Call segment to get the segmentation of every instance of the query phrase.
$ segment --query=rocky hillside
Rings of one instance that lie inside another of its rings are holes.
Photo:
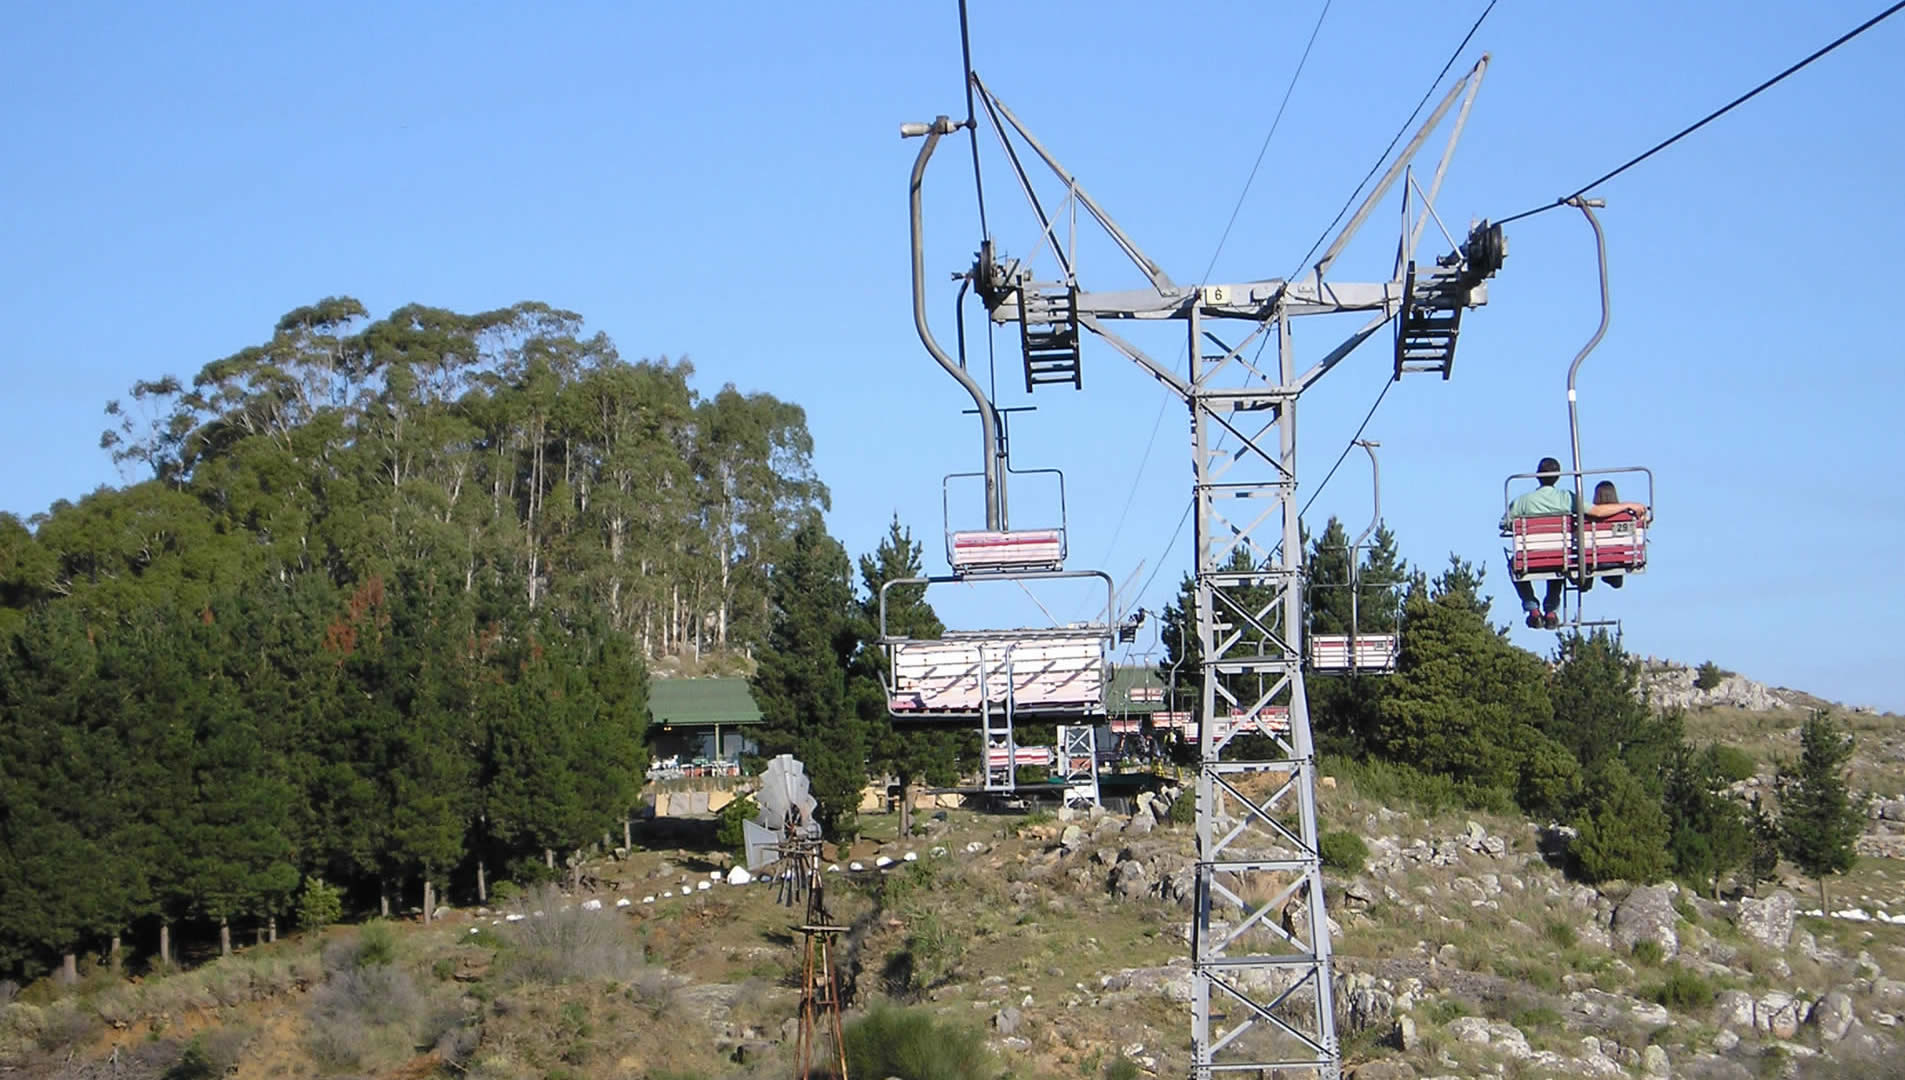
[[[1592,888],[1571,882],[1545,856],[1557,838],[1522,820],[1424,814],[1373,803],[1346,782],[1324,793],[1324,818],[1365,838],[1365,864],[1330,872],[1338,959],[1337,1013],[1351,1074],[1366,1078],[1444,1076],[1878,1076],[1905,1051],[1905,925],[1905,862],[1873,858],[1835,886],[1836,917],[1813,916],[1811,883],[1796,879],[1761,895],[1718,904],[1669,886]],[[393,946],[368,945],[354,928],[251,950],[190,973],[127,984],[96,981],[54,996],[42,985],[0,1011],[0,1065],[24,1078],[95,1075],[144,1080],[201,1060],[242,1077],[450,1074],[482,1078],[780,1076],[792,1065],[798,938],[774,886],[731,871],[720,854],[674,848],[620,853],[588,863],[581,893],[448,913],[433,925],[403,924]],[[957,810],[926,816],[917,836],[895,837],[893,819],[870,819],[874,839],[831,853],[828,894],[835,918],[850,927],[841,956],[850,1019],[889,999],[980,1042],[992,1061],[982,1074],[1096,1080],[1187,1072],[1191,830],[1168,822],[1177,791],[1167,789],[1131,815],[1096,813],[1070,820]]]

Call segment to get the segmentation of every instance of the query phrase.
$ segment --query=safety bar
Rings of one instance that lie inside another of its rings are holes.
[[[1057,468],[1017,469],[1007,466],[1007,474],[1015,476],[1027,476],[1045,474],[1055,475],[1058,479],[1060,519],[1058,526],[1060,537],[1059,563],[1063,563],[1068,554],[1068,515],[1064,474]],[[949,567],[954,565],[954,546],[953,539],[956,531],[952,526],[950,514],[950,481],[954,479],[984,478],[985,474],[980,472],[961,472],[948,474],[942,478],[942,516],[945,551]],[[1004,531],[1011,531],[1003,520],[1000,527]]]
[[[1642,466],[1628,466],[1585,470],[1558,470],[1553,473],[1535,473],[1513,474],[1504,481],[1504,514],[1511,508],[1514,500],[1512,488],[1515,481],[1526,479],[1538,480],[1544,476],[1571,477],[1576,479],[1576,490],[1584,490],[1581,480],[1586,477],[1634,473],[1644,474],[1647,482],[1647,498],[1643,500],[1622,499],[1625,501],[1643,501],[1651,513],[1654,503],[1654,477],[1650,468]]]

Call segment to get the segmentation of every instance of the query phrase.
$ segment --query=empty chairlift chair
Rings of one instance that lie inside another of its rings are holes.
[[[1310,585],[1310,621],[1307,639],[1311,669],[1319,672],[1385,674],[1395,671],[1400,653],[1401,582],[1365,582],[1361,579],[1360,554],[1363,545],[1380,525],[1380,472],[1374,449],[1381,444],[1367,440],[1356,441],[1370,456],[1375,494],[1373,517],[1368,527],[1344,549],[1348,570],[1348,582]],[[1348,600],[1345,625],[1318,632],[1318,601],[1337,590],[1347,591]],[[1365,591],[1380,601],[1373,605],[1364,603]]]

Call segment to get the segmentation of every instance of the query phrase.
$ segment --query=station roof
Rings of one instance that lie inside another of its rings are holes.
[[[1165,709],[1165,686],[1154,667],[1147,665],[1122,665],[1114,667],[1106,696],[1106,712],[1111,715],[1156,713]]]
[[[655,723],[664,727],[704,727],[738,725],[756,725],[762,723],[762,713],[752,697],[747,679],[735,677],[715,678],[674,678],[653,680],[649,688],[649,708]]]

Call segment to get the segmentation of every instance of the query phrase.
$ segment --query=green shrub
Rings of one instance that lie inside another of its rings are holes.
[[[1710,690],[1719,686],[1723,679],[1735,673],[1721,668],[1711,661],[1705,661],[1697,667],[1694,685],[1699,690]]]
[[[717,843],[726,850],[738,853],[742,851],[745,839],[744,822],[758,820],[760,813],[759,805],[749,796],[743,796],[728,803],[718,812],[719,824],[717,832]]]
[[[1196,796],[1194,791],[1187,789],[1181,791],[1170,807],[1168,813],[1169,822],[1176,825],[1187,825],[1194,824],[1196,819]]]
[[[1455,780],[1445,775],[1425,773],[1409,765],[1372,758],[1362,759],[1326,755],[1319,762],[1320,771],[1336,776],[1364,798],[1389,805],[1405,803],[1428,815],[1449,811],[1467,811],[1506,814],[1518,811],[1513,792],[1504,789],[1480,787],[1470,782]]]
[[[941,1019],[924,1010],[902,1008],[882,1003],[845,1029],[849,1075],[904,1080],[992,1080],[994,1073],[983,1031],[974,1026]]]
[[[1707,752],[1715,776],[1727,784],[1737,783],[1748,779],[1755,775],[1757,768],[1757,761],[1750,753],[1737,747],[1716,743],[1708,747]]]
[[[201,1037],[194,1037],[183,1050],[180,1057],[163,1075],[163,1080],[211,1080],[222,1073],[214,1064],[205,1048]]]
[[[319,930],[336,923],[342,916],[342,902],[339,890],[316,877],[306,879],[296,901],[295,918],[299,928],[306,931]]]
[[[1106,1064],[1104,1071],[1104,1080],[1140,1080],[1141,1070],[1137,1063],[1121,1054]]]
[[[1572,948],[1577,944],[1578,938],[1577,932],[1572,924],[1557,920],[1551,920],[1544,925],[1543,936],[1552,944],[1564,950]]]
[[[1657,942],[1650,940],[1641,940],[1634,944],[1631,954],[1636,961],[1647,966],[1657,966],[1663,962],[1665,958],[1663,947]]]
[[[497,905],[505,905],[517,900],[522,894],[522,888],[513,881],[505,880],[499,880],[490,885],[488,891],[490,903]]]
[[[1318,840],[1318,850],[1324,866],[1344,874],[1352,875],[1360,873],[1364,869],[1369,853],[1367,845],[1361,837],[1354,833],[1340,830],[1323,834]]]
[[[382,920],[373,920],[365,925],[359,933],[353,959],[353,966],[360,968],[387,966],[393,963],[396,957],[396,939],[390,925]]]
[[[1564,1026],[1564,1019],[1560,1013],[1552,1008],[1541,1006],[1535,1006],[1518,1011],[1511,1019],[1512,1024],[1525,1032],[1536,1032],[1552,1029],[1558,1029]]]
[[[1715,989],[1709,981],[1697,973],[1678,968],[1670,972],[1663,983],[1651,990],[1648,996],[1658,1004],[1680,1011],[1695,1011],[1704,1009],[1710,1006],[1715,996]]]
[[[1057,820],[1055,815],[1050,811],[1040,810],[1025,815],[1010,826],[1015,835],[1021,835],[1027,830],[1053,823]]]

